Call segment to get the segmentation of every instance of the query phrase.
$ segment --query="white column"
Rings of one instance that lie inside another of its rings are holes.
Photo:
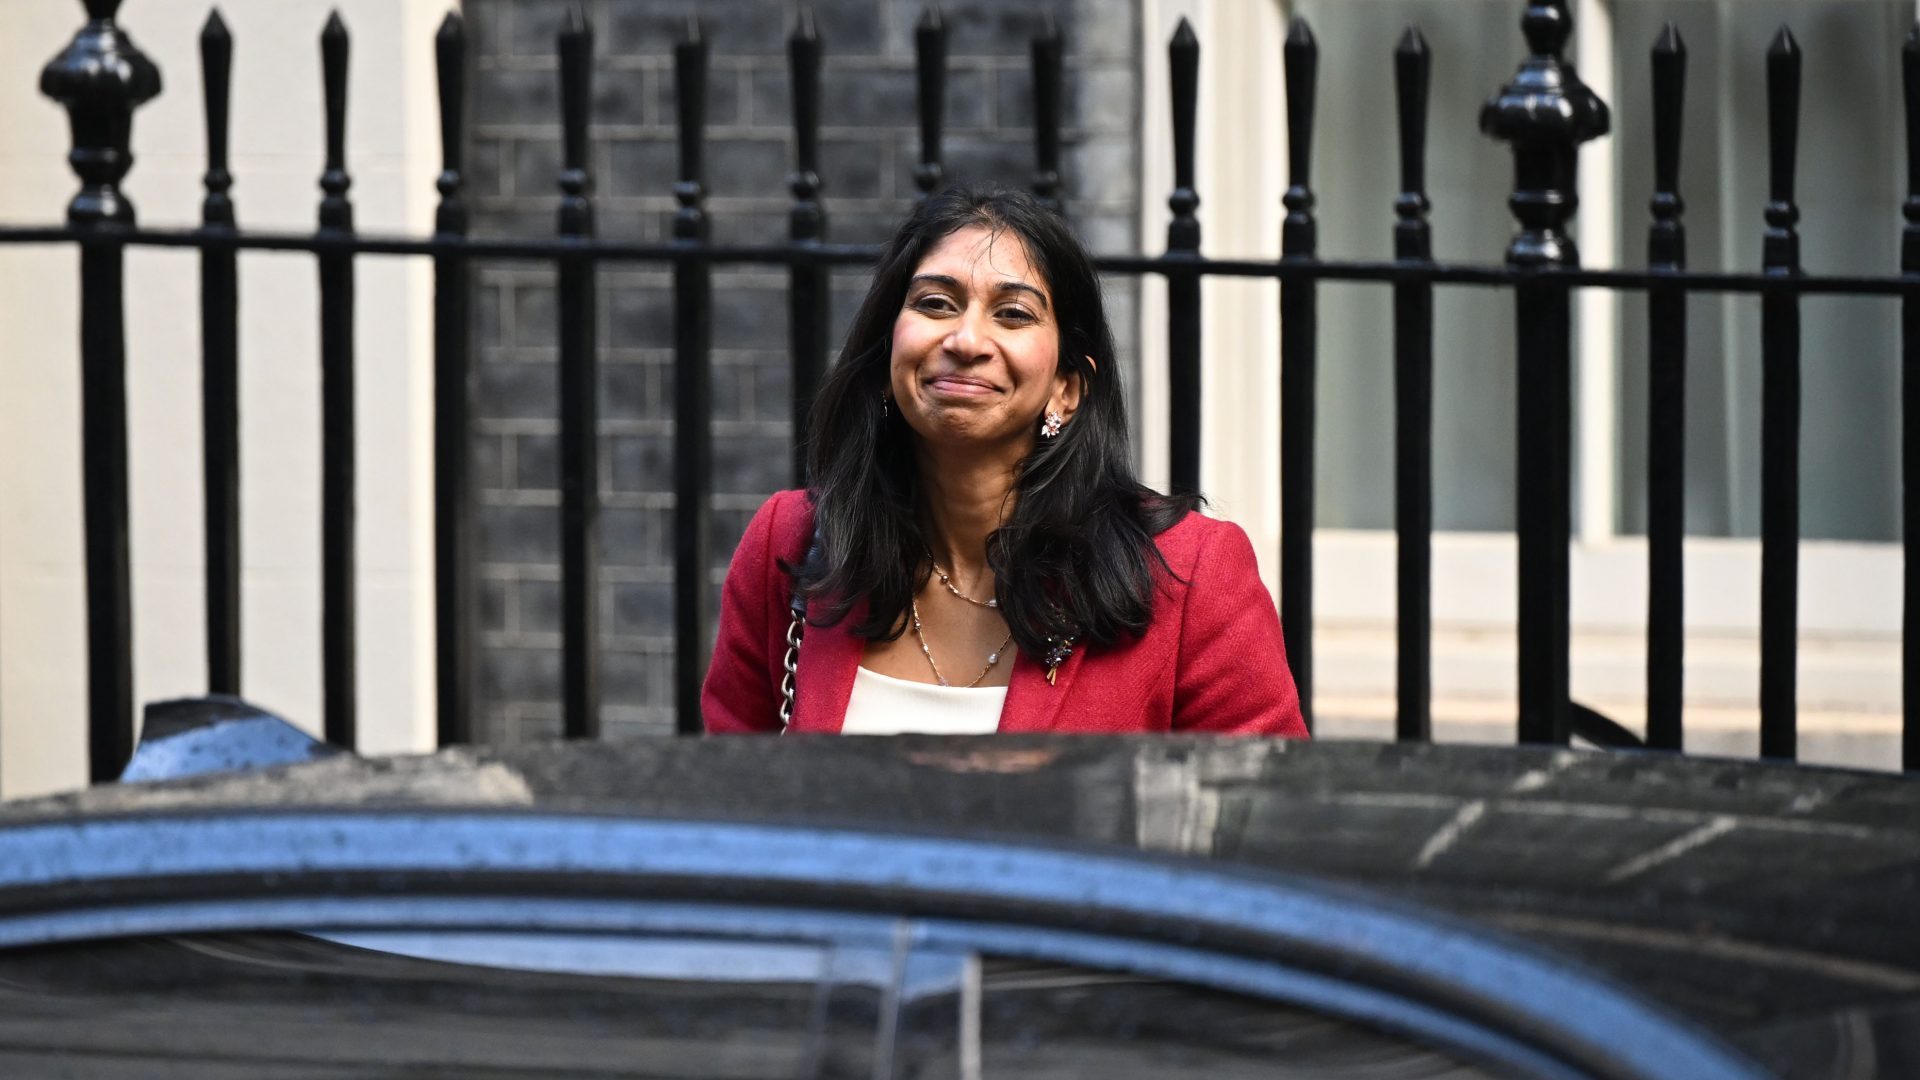
[[[0,795],[16,796],[84,784],[86,666],[79,471],[77,260],[69,248],[0,248],[0,411]],[[235,198],[242,227],[311,230],[324,148],[318,32],[336,5],[352,34],[348,161],[359,228],[388,234],[429,232],[439,160],[432,35],[447,6],[437,0],[288,0],[226,6],[234,42],[231,140]],[[358,271],[359,681],[363,748],[375,752],[428,746],[432,730],[430,269],[422,259],[361,258]],[[319,720],[318,480],[319,470],[317,283],[311,256],[242,253],[240,295],[244,691],[250,699],[316,731]],[[127,337],[136,702],[202,693],[205,684],[197,255],[187,250],[133,248],[127,258]],[[141,0],[122,9],[122,24],[162,70],[164,93],[135,114],[135,165],[126,186],[145,226],[190,226],[198,222],[205,141],[197,38],[208,7],[200,0]],[[60,108],[25,91],[0,96],[0,221],[57,224],[77,183],[64,164],[69,134]],[[10,6],[0,44],[0,68],[32,73],[60,50],[85,19],[77,2]]]
[[[1200,98],[1196,140],[1196,167],[1203,254],[1233,258],[1277,258],[1285,181],[1284,95],[1282,79],[1283,5],[1276,0],[1145,0],[1143,6],[1142,232],[1145,251],[1163,250],[1173,176],[1167,45],[1181,16],[1191,21],[1200,44]],[[1279,419],[1278,288],[1272,281],[1213,278],[1202,283],[1202,486],[1216,513],[1248,530],[1270,588],[1277,584],[1279,531]],[[1144,469],[1147,483],[1163,487],[1167,476],[1166,292],[1160,279],[1150,276],[1143,287],[1141,332]]]
[[[1577,538],[1586,544],[1611,539],[1615,534],[1618,488],[1616,465],[1619,291],[1596,288],[1577,291],[1576,398],[1576,451]],[[1616,115],[1613,133],[1587,144],[1581,152],[1578,213],[1575,219],[1576,239],[1584,267],[1611,268],[1620,265],[1617,194],[1617,147],[1619,119]],[[1615,104],[1613,22],[1611,0],[1579,0],[1576,10],[1575,61],[1583,81],[1611,107]]]

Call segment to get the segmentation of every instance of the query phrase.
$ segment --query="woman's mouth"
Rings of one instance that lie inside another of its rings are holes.
[[[942,375],[929,380],[927,385],[930,390],[941,393],[965,396],[980,396],[996,392],[997,388],[987,381],[973,377],[960,375]]]

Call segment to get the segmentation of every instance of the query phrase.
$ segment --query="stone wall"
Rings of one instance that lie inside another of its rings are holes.
[[[707,203],[717,242],[784,241],[793,155],[786,43],[798,11],[789,0],[584,0],[579,5],[595,30],[593,170],[601,235],[658,241],[669,234],[677,160],[671,46],[697,12],[710,47]],[[502,742],[559,732],[560,654],[556,304],[551,270],[535,264],[486,264],[478,275],[476,481],[480,494],[483,641],[478,692],[481,737]],[[949,180],[1026,185],[1033,174],[1029,41],[1049,12],[1065,37],[1063,193],[1070,216],[1095,252],[1138,249],[1139,11],[1131,0],[958,0],[940,6],[950,31],[945,156]],[[672,730],[670,278],[664,268],[615,263],[600,273],[603,720],[609,736]],[[880,242],[910,206],[918,151],[912,32],[926,5],[920,0],[818,0],[812,5],[823,49],[821,170],[830,241]],[[554,230],[559,152],[556,34],[571,0],[465,0],[476,47],[470,184],[477,235],[542,235]],[[766,494],[788,484],[789,436],[785,271],[721,267],[714,276],[715,590],[741,528]],[[866,284],[864,272],[835,272],[834,342]],[[1115,324],[1125,341],[1133,338],[1134,286],[1109,282]]]

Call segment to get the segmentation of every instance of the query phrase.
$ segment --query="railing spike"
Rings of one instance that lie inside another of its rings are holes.
[[[356,564],[354,319],[355,301],[353,254],[333,251],[320,256],[322,472],[322,611],[323,729],[328,742],[352,750],[357,744]],[[353,231],[353,208],[346,195],[352,183],[345,167],[349,45],[348,32],[337,8],[331,12],[321,34],[327,160],[319,183],[324,194],[318,213],[319,230],[339,235]]]
[[[1317,43],[1305,18],[1296,16],[1291,22],[1284,48],[1284,73],[1288,102],[1290,189],[1286,197],[1289,209],[1297,212],[1310,209],[1313,203],[1309,192],[1315,86],[1317,79],[1318,55]],[[1302,207],[1294,207],[1296,192],[1306,200]]]
[[[1394,422],[1397,634],[1396,737],[1402,741],[1425,741],[1431,738],[1432,454],[1432,283],[1400,280],[1393,285]],[[1401,156],[1401,189],[1395,200],[1394,250],[1397,261],[1431,263],[1431,236],[1424,179],[1431,66],[1430,48],[1416,26],[1409,24],[1394,51],[1395,83]]]
[[[1908,181],[1908,199],[1904,210],[1907,220],[1914,225],[1920,225],[1920,20],[1907,33],[1902,50],[1903,86],[1906,109]]]
[[[1064,210],[1059,195],[1061,185],[1060,162],[1062,115],[1063,40],[1057,23],[1049,13],[1044,17],[1041,28],[1031,42],[1031,68],[1036,166],[1031,188],[1041,202],[1056,212]]]
[[[947,77],[946,68],[948,31],[938,5],[931,5],[924,12],[916,27],[915,40],[918,106],[921,144],[921,160],[913,175],[919,198],[923,199],[941,187],[944,181],[944,170],[941,159],[941,140]]]
[[[677,120],[680,155],[678,181],[674,191],[679,205],[672,234],[678,239],[703,239],[705,235],[704,184],[704,129],[706,120],[707,62],[708,47],[697,15],[688,17],[683,38],[674,46]]]
[[[817,245],[825,236],[827,225],[818,170],[821,46],[811,5],[801,5],[789,46],[796,158],[789,184],[794,199],[789,218],[789,238],[797,244]],[[791,478],[795,487],[807,486],[807,426],[813,401],[826,369],[829,283],[828,270],[824,265],[795,263],[789,266],[789,345],[791,450]]]
[[[1313,672],[1312,535],[1315,512],[1314,477],[1317,380],[1317,288],[1310,278],[1281,283],[1281,619],[1286,648],[1306,724],[1313,724]],[[1282,259],[1313,259],[1317,248],[1317,230],[1312,211],[1316,201],[1309,182],[1318,58],[1317,43],[1305,18],[1293,18],[1282,50],[1289,151],[1289,185],[1282,199],[1287,212],[1282,228]]]
[[[1802,57],[1800,48],[1789,28],[1783,24],[1770,44],[1767,54],[1767,87],[1769,124],[1770,204],[1768,208],[1768,222],[1776,229],[1787,229],[1797,222],[1798,214],[1792,206],[1795,183],[1794,173],[1798,139],[1798,115],[1801,92]]]
[[[1910,772],[1920,771],[1920,296],[1910,292],[1902,297],[1902,479],[1904,570],[1902,649],[1902,768]],[[1902,51],[1903,82],[1907,151],[1908,190],[1901,210],[1904,218],[1900,267],[1903,275],[1920,275],[1920,21],[1907,34]]]
[[[443,170],[437,181],[437,188],[442,198],[438,231],[460,233],[465,231],[464,208],[458,200],[464,162],[464,135],[466,44],[464,20],[458,11],[449,11],[435,36],[436,59],[443,158]],[[449,214],[458,220],[448,221]]]
[[[474,741],[473,678],[476,638],[475,526],[471,460],[472,394],[470,359],[470,263],[461,255],[449,253],[434,257],[434,382],[435,620],[436,736],[440,747]],[[466,88],[466,41],[464,20],[456,9],[447,13],[434,37],[444,166],[435,184],[440,196],[435,219],[436,237],[465,237],[470,222],[462,195]]]
[[[1395,49],[1396,86],[1401,150],[1401,198],[1395,205],[1402,220],[1418,218],[1426,212],[1428,204],[1424,196],[1424,180],[1431,73],[1431,54],[1427,43],[1417,26],[1409,23]]]
[[[1168,48],[1172,101],[1172,128],[1174,147],[1175,191],[1168,202],[1175,218],[1169,237],[1169,248],[1198,249],[1198,224],[1192,220],[1200,202],[1195,187],[1195,137],[1197,108],[1199,43],[1190,21],[1183,15],[1178,22]],[[1193,232],[1190,239],[1187,234],[1189,226]]]
[[[818,197],[820,186],[818,162],[821,44],[812,5],[801,5],[788,44],[796,157],[796,170],[789,178],[789,187],[795,198],[791,235],[793,239],[818,239],[822,220]]]
[[[1677,216],[1681,209],[1677,194],[1679,175],[1681,143],[1680,139],[1687,51],[1678,29],[1671,21],[1665,25],[1652,50],[1655,177],[1655,193],[1652,208],[1655,217],[1663,219]]]
[[[204,183],[206,194],[203,204],[203,220],[210,224],[233,224],[233,212],[228,194],[233,182],[229,167],[229,131],[232,37],[218,10],[214,8],[203,26],[200,36],[208,157]]]
[[[701,727],[700,696],[706,672],[711,625],[708,573],[712,547],[713,404],[711,356],[712,316],[711,264],[688,259],[674,265],[673,376],[674,459],[673,476],[674,663],[676,731],[696,735]],[[675,241],[704,246],[710,235],[705,209],[703,146],[706,111],[708,46],[697,18],[689,18],[684,38],[674,48],[680,154],[679,178],[674,190],[679,206],[672,226]]]
[[[241,691],[241,557],[239,507],[240,465],[237,342],[237,267],[234,249],[201,249],[202,424],[208,693],[238,695]],[[217,8],[211,10],[199,37],[207,139],[207,165],[201,223],[206,230],[230,231],[235,223],[228,155],[232,37]]]
[[[1797,754],[1797,650],[1800,489],[1799,460],[1802,416],[1801,317],[1798,294],[1770,290],[1761,296],[1761,364],[1762,368],[1760,756],[1789,759]],[[1794,201],[1802,54],[1790,30],[1783,26],[1767,50],[1766,68],[1769,147],[1769,200],[1764,211],[1763,268],[1769,275],[1794,276],[1800,273],[1799,239],[1795,226],[1800,215]]]
[[[1684,54],[1686,50],[1684,41],[1676,24],[1667,20],[1653,48],[1654,55]]]
[[[1168,351],[1169,485],[1178,492],[1200,491],[1202,400],[1201,343],[1202,296],[1198,269],[1180,269],[1167,271]],[[1168,46],[1175,186],[1167,201],[1172,214],[1167,231],[1168,262],[1194,260],[1199,254],[1202,230],[1196,213],[1200,201],[1195,186],[1195,130],[1198,90],[1199,43],[1190,23],[1182,17]]]
[[[327,197],[322,204],[320,224],[322,228],[351,228],[345,198],[350,182],[345,167],[349,47],[349,34],[337,8],[332,10],[321,34],[326,151],[325,168],[319,183]]]
[[[592,189],[588,168],[591,98],[591,75],[592,31],[579,6],[569,5],[557,38],[561,92],[563,170],[559,182],[563,197],[561,210],[563,234],[589,235],[593,227],[569,220],[570,215],[592,215],[586,197]]]
[[[563,734],[569,738],[593,738],[601,734],[598,600],[599,524],[596,261],[580,254],[558,260],[561,499],[561,547]],[[588,166],[593,37],[591,26],[577,3],[568,7],[557,37],[562,120],[562,168],[557,179],[561,197],[557,218],[559,235],[568,238],[591,238],[595,233],[592,181]]]
[[[1683,747],[1684,651],[1685,414],[1687,350],[1687,298],[1678,287],[1659,287],[1648,292],[1648,451],[1647,538],[1648,542],[1646,744],[1650,749],[1680,751]],[[1651,58],[1655,190],[1650,201],[1649,267],[1680,272],[1685,266],[1684,204],[1678,190],[1687,49],[1675,24],[1667,23],[1653,46]]]

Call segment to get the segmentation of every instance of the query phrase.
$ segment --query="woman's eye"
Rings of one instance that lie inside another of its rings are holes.
[[[1029,323],[1034,321],[1034,316],[1024,309],[1016,307],[1001,309],[1000,318],[1004,321],[1021,324]]]
[[[954,310],[952,302],[946,297],[937,294],[933,294],[916,299],[911,305],[915,310],[932,313],[945,313]]]

